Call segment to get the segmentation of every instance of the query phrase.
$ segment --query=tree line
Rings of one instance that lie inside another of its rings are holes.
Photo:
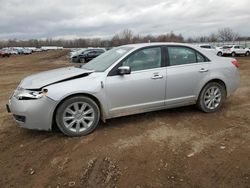
[[[14,39],[5,41],[0,41],[0,48],[7,47],[30,47],[53,46],[62,46],[65,48],[71,48],[94,47],[111,47],[118,46],[126,44],[134,43],[151,42],[186,42],[190,43],[203,42],[224,42],[240,40],[250,40],[250,37],[243,37],[241,36],[230,28],[221,28],[216,33],[212,33],[208,36],[190,37],[186,39],[180,34],[176,34],[173,32],[157,35],[143,35],[135,34],[129,29],[125,29],[118,33],[114,35],[111,39],[93,38],[82,38],[69,40],[63,39],[52,39],[40,40],[36,39],[24,40],[18,40]]]

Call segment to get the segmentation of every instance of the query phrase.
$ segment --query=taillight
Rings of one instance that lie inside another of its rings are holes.
[[[238,64],[237,60],[233,60],[232,63],[236,68],[239,68],[239,64]]]

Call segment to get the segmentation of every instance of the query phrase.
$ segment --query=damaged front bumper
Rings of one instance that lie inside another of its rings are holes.
[[[47,97],[46,96],[36,100],[19,100],[15,97],[13,96],[9,99],[9,103],[6,106],[8,112],[12,113],[13,116],[15,120],[20,126],[28,129],[45,130],[51,130],[52,126],[54,109],[56,108],[57,102]]]

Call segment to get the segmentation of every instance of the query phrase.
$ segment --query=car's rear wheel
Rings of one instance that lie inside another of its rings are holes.
[[[58,126],[58,127],[65,135],[72,136],[79,136],[86,135],[90,133],[95,130],[98,125],[99,120],[100,116],[100,111],[98,106],[93,100],[88,97],[82,96],[75,96],[64,101],[58,108],[56,112],[56,122]]]
[[[234,57],[236,56],[236,53],[234,52],[232,52],[231,56]]]
[[[217,54],[218,56],[222,56],[222,52],[218,52]]]
[[[86,62],[85,58],[80,58],[80,63],[86,63]]]
[[[205,86],[200,93],[197,103],[198,108],[204,112],[210,113],[208,112],[214,112],[218,110],[222,105],[226,97],[226,90],[223,84],[216,82],[211,82],[206,85]]]
[[[248,50],[245,55],[246,56],[250,56],[248,55],[250,54]]]

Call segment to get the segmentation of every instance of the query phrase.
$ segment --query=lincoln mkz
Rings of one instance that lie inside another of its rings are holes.
[[[63,68],[48,71],[32,75],[23,79],[11,96],[7,105],[7,110],[12,113],[15,120],[20,126],[30,129],[49,130],[55,125],[65,134],[69,136],[78,136],[85,135],[93,131],[98,126],[99,120],[105,121],[111,118],[128,115],[196,104],[201,111],[209,113],[219,110],[226,98],[229,96],[238,88],[240,79],[237,60],[230,58],[220,57],[215,54],[201,48],[187,44],[173,43],[148,43],[144,44],[134,44],[117,47],[104,53],[86,64],[73,67]]]

